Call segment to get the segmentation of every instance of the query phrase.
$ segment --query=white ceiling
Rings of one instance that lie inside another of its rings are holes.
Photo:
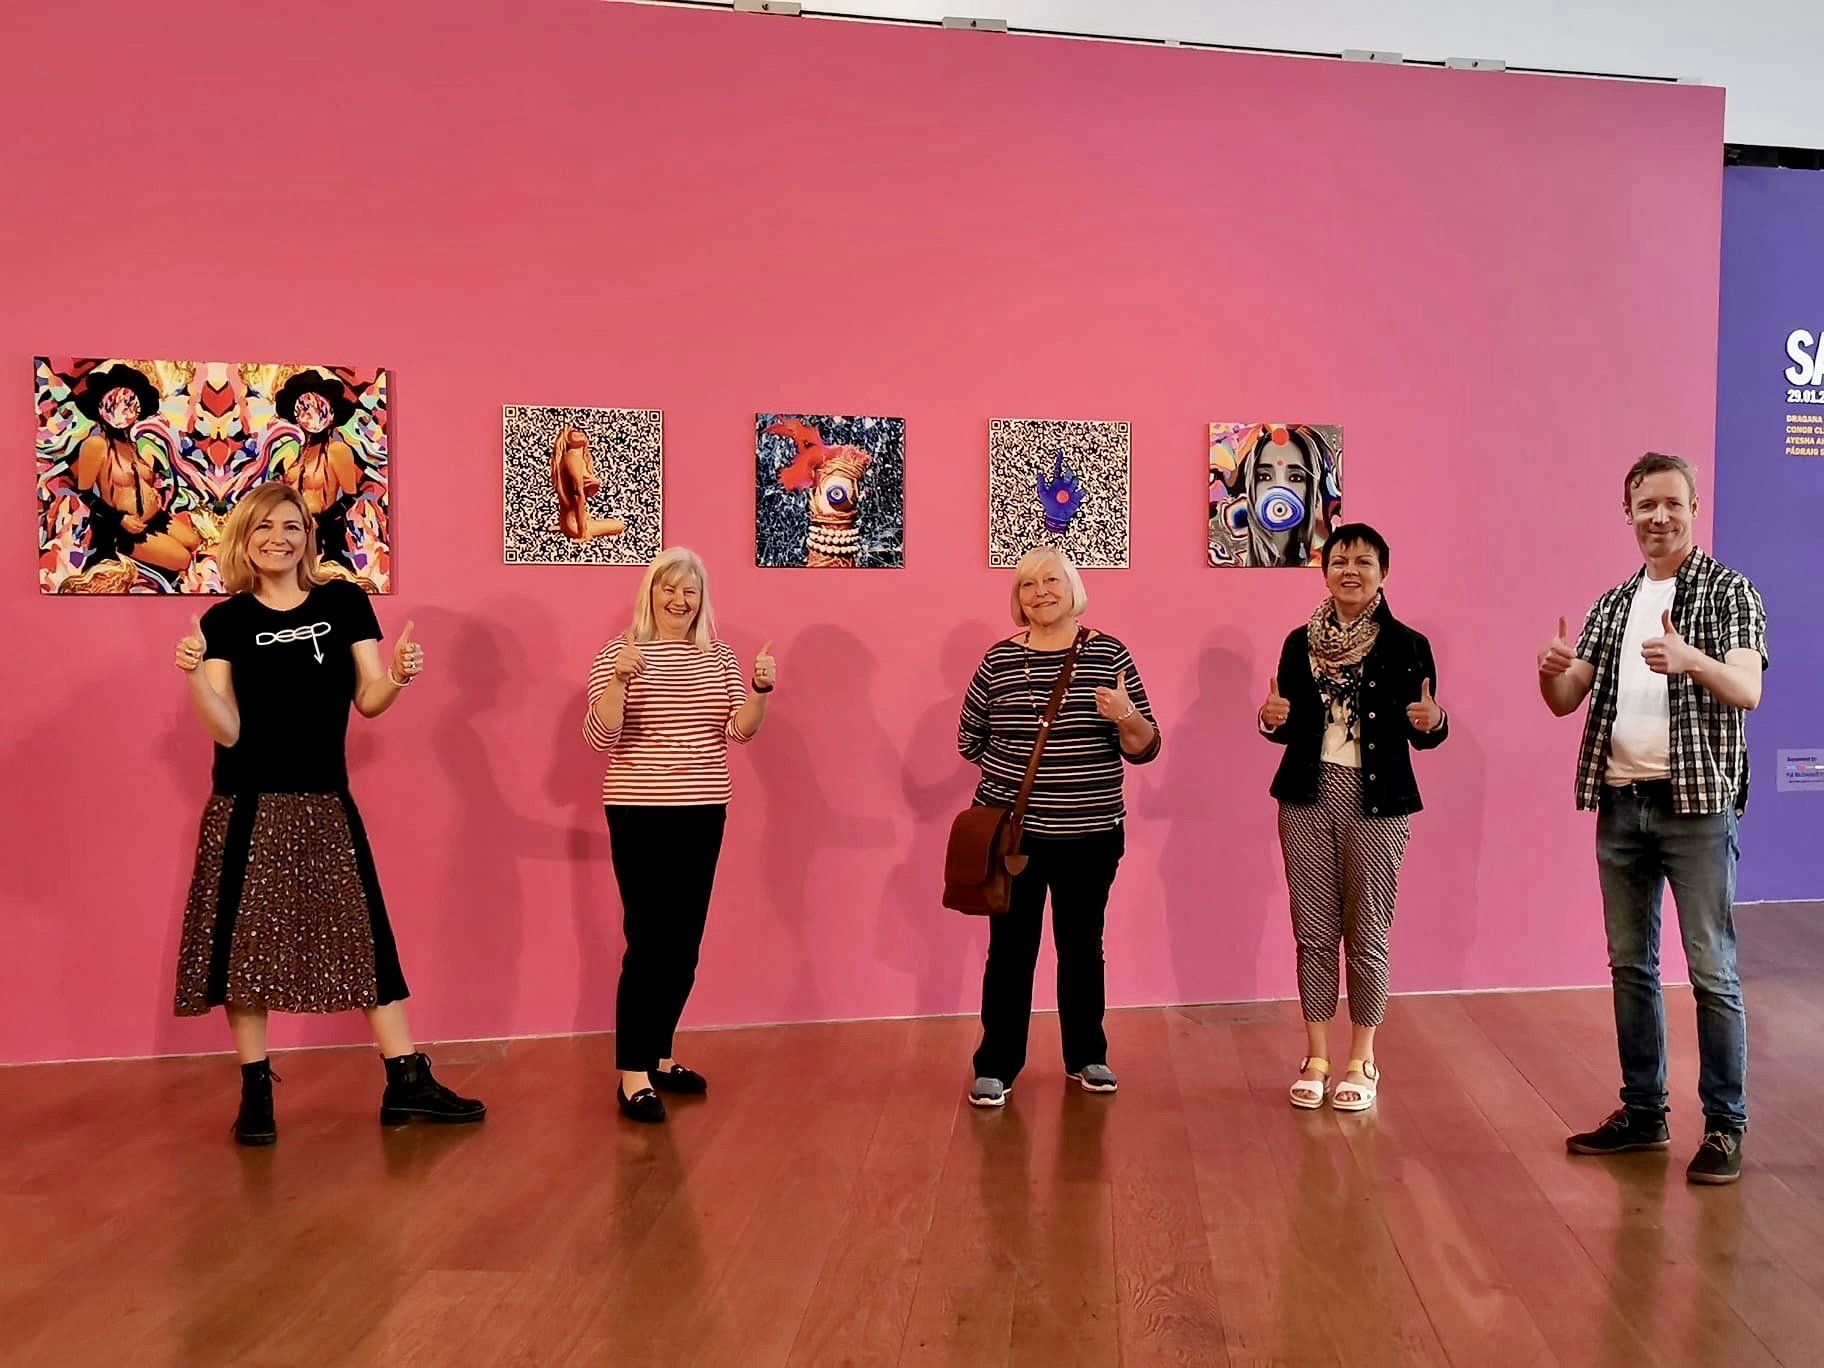
[[[1423,62],[1468,57],[1501,58],[1510,66],[1594,73],[1694,79],[1728,89],[1725,137],[1732,142],[1824,148],[1824,0],[1537,0],[1380,0],[1309,0],[1244,3],[1232,0],[804,0],[805,11],[932,22],[952,13],[1007,19],[1010,27],[1334,54],[1348,48],[1392,50]]]

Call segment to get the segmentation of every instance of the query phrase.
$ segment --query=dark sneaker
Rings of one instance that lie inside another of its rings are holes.
[[[1106,1064],[1098,1063],[1089,1065],[1078,1071],[1067,1071],[1066,1077],[1077,1082],[1083,1090],[1095,1093],[1114,1093],[1118,1087],[1116,1075]]]
[[[1590,1131],[1569,1136],[1566,1140],[1567,1149],[1573,1153],[1589,1155],[1606,1155],[1635,1151],[1664,1150],[1669,1147],[1669,1134],[1664,1114],[1622,1107],[1610,1114],[1600,1126]]]
[[[1738,1132],[1729,1130],[1708,1130],[1686,1171],[1687,1180],[1693,1184],[1724,1185],[1736,1182],[1740,1176],[1742,1135]]]
[[[968,1097],[970,1105],[980,1108],[999,1108],[1004,1106],[1011,1091],[1011,1086],[996,1078],[985,1076],[978,1076],[973,1082]]]

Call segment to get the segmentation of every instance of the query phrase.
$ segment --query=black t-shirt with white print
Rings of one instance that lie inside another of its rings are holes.
[[[213,787],[218,794],[337,792],[347,787],[345,744],[348,716],[358,681],[351,645],[360,640],[380,640],[383,635],[366,592],[348,581],[335,580],[313,587],[298,607],[280,612],[262,603],[251,593],[238,594],[212,608],[200,619],[208,658],[229,661],[241,730],[236,746],[215,748]]]

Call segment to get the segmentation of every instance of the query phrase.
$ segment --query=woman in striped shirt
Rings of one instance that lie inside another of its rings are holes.
[[[1085,630],[1069,686],[1047,741],[1029,800],[1022,849],[1030,861],[1014,881],[1010,910],[990,919],[990,943],[983,981],[982,1034],[969,1101],[979,1107],[1002,1107],[1025,1060],[1035,968],[1048,889],[1057,959],[1057,991],[1065,1073],[1089,1092],[1114,1092],[1117,1081],[1106,1060],[1102,934],[1107,900],[1124,847],[1123,764],[1152,761],[1161,744],[1144,687],[1125,645],[1108,634]],[[1062,550],[1046,545],[1026,554],[1015,568],[1010,611],[1021,631],[989,648],[968,688],[959,725],[959,751],[983,770],[975,802],[1012,808],[1038,735],[1039,725],[1088,601],[1080,575]]]
[[[583,733],[593,748],[609,753],[602,795],[623,912],[625,949],[616,1005],[617,1102],[624,1115],[641,1122],[662,1122],[666,1111],[655,1089],[688,1095],[707,1092],[705,1078],[672,1059],[673,1035],[692,987],[732,788],[726,755],[729,740],[745,744],[760,730],[777,673],[769,642],[755,659],[749,691],[731,646],[717,639],[703,562],[686,548],[670,548],[653,558],[635,601],[633,626],[603,647],[591,671]]]

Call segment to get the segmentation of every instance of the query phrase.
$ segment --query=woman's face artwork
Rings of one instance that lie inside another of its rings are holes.
[[[312,435],[320,434],[330,426],[333,418],[333,408],[325,396],[312,392],[307,392],[299,397],[295,406],[296,421],[301,429]]]
[[[101,420],[107,427],[125,432],[143,417],[139,396],[130,388],[122,386],[111,389],[103,397],[99,405],[99,413]]]
[[[1277,429],[1252,458],[1248,470],[1249,500],[1255,532],[1255,546],[1268,552],[1268,558],[1257,563],[1284,564],[1301,536],[1312,524],[1321,497],[1314,454],[1284,429]]]

